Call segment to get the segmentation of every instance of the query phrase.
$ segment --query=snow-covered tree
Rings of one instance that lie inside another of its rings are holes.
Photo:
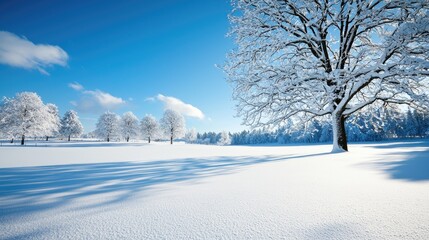
[[[416,122],[417,136],[420,137],[424,137],[429,129],[429,118],[428,120],[429,113],[426,113],[415,111],[414,112]]]
[[[152,138],[156,137],[159,133],[159,125],[156,119],[151,115],[148,115],[144,117],[141,122],[141,132],[143,137],[148,138],[148,143],[150,143]]]
[[[111,138],[118,137],[119,133],[119,117],[117,114],[107,111],[109,112],[106,112],[100,116],[96,125],[96,131],[98,136],[107,140],[107,142],[110,142]]]
[[[231,141],[230,136],[228,132],[223,131],[220,135],[220,138],[218,142],[216,143],[219,145],[230,145],[231,143]]]
[[[93,139],[97,137],[96,131],[95,130],[90,132],[89,132],[82,135],[81,137],[84,138],[89,139]]]
[[[323,122],[322,124],[320,137],[319,142],[327,142],[332,141],[332,125],[326,122]]]
[[[173,144],[173,139],[178,138],[183,136],[185,128],[185,121],[183,116],[179,113],[173,110],[167,109],[164,113],[163,117],[160,122],[161,124],[161,128],[164,132],[170,139],[170,143]]]
[[[344,121],[351,115],[370,104],[406,104],[426,112],[428,108],[429,42],[429,0],[377,0],[373,1],[355,0],[310,1],[302,0],[232,0],[234,10],[230,16],[231,28],[230,35],[234,38],[238,48],[230,54],[224,68],[233,87],[233,96],[237,103],[238,114],[242,116],[245,124],[255,127],[281,125],[285,119],[298,118],[302,123],[313,118],[327,115],[331,117],[333,129],[333,151],[347,151],[347,141]]]
[[[127,112],[123,114],[123,115],[120,122],[121,133],[122,135],[126,140],[128,143],[130,138],[134,138],[138,136],[139,132],[139,122],[137,117],[131,112]]]
[[[3,134],[13,138],[17,137],[21,137],[21,145],[24,145],[26,135],[27,136],[43,136],[49,128],[49,115],[48,108],[43,103],[40,97],[36,93],[30,92],[17,93],[13,99],[5,98],[3,100],[1,114],[2,114],[0,127]]]
[[[48,141],[48,139],[50,136],[54,136],[58,134],[61,126],[58,107],[54,104],[53,104],[50,103],[46,105],[49,116],[48,114],[47,119],[49,122],[46,134],[46,141]]]
[[[66,112],[61,120],[61,124],[60,133],[62,136],[67,137],[69,142],[71,137],[79,137],[83,132],[83,127],[76,112],[72,110],[70,110]]]
[[[12,137],[9,133],[8,131],[7,124],[7,120],[6,115],[8,111],[7,109],[10,105],[6,103],[10,100],[8,98],[4,97],[3,97],[1,102],[0,103],[0,138],[7,138]],[[11,143],[13,143],[13,137],[12,139]]]
[[[185,134],[185,138],[184,136],[186,142],[189,143],[194,143],[197,139],[197,133],[195,129],[196,128],[192,128],[192,129],[187,130]]]
[[[382,129],[383,134],[382,138],[385,139],[391,139],[398,138],[402,136],[404,131],[404,120],[406,120],[401,118],[406,115],[404,115],[404,111],[397,108],[391,107],[381,108],[381,121],[383,122]]]

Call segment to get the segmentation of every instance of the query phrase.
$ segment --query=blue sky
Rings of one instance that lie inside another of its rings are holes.
[[[59,108],[61,114],[70,109],[77,110],[87,132],[94,129],[97,117],[104,111],[108,109],[119,114],[130,110],[140,118],[150,113],[159,119],[165,107],[179,109],[186,116],[188,128],[194,127],[199,131],[238,131],[244,129],[240,124],[241,120],[233,117],[235,113],[230,88],[222,71],[215,64],[223,65],[226,55],[233,47],[232,40],[225,37],[229,27],[227,15],[231,10],[229,0],[97,1],[28,1],[12,0],[0,2],[0,96],[12,97],[19,91],[33,91],[38,93],[45,103],[55,103]]]

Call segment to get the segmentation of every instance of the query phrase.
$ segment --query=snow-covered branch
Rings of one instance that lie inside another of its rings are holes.
[[[237,45],[237,49],[230,53],[224,68],[233,87],[233,97],[237,102],[237,114],[243,117],[243,122],[249,126],[258,127],[269,125],[281,125],[286,119],[296,116],[300,118],[309,118],[331,114],[341,118],[377,101],[393,103],[428,106],[429,46],[429,2],[422,0],[359,1],[343,0],[326,1],[252,0],[232,0],[234,9],[230,16],[231,28],[229,35],[233,37]]]

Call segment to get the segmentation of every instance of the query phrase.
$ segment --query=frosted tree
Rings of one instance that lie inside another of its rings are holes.
[[[49,121],[48,126],[46,134],[46,140],[47,142],[50,136],[54,136],[58,134],[61,126],[58,107],[54,104],[49,103],[49,104],[46,105],[49,115],[47,117],[48,123]]]
[[[36,93],[30,92],[17,93],[13,99],[5,98],[3,100],[1,114],[2,114],[1,121],[1,132],[4,132],[4,135],[11,136],[12,138],[19,137],[21,138],[21,145],[24,145],[26,136],[43,136],[49,127],[48,115],[49,117],[48,108],[43,103],[40,97]]]
[[[119,133],[119,123],[120,125],[119,117],[117,114],[107,111],[109,112],[106,112],[100,116],[96,125],[96,131],[98,136],[107,140],[107,142],[110,142],[111,138],[118,137]]]
[[[9,110],[7,108],[11,107],[10,106],[10,104],[8,104],[9,99],[5,97],[4,96],[2,100],[0,103],[0,138],[7,138],[11,137],[11,143],[13,143],[13,136],[10,135],[9,130],[7,125],[8,125],[6,114],[7,114]]]
[[[402,119],[401,120],[402,111],[397,109],[398,108],[391,108],[390,107],[382,109],[383,126],[382,126],[384,134],[383,138],[388,139],[398,138],[400,136],[397,134],[403,132],[404,123]]]
[[[219,141],[216,143],[219,145],[229,145],[231,144],[231,140],[230,136],[228,132],[222,131],[224,132],[221,132]]]
[[[141,132],[143,137],[148,138],[148,143],[150,143],[152,138],[156,137],[158,135],[159,131],[159,125],[156,119],[151,115],[148,115],[144,117],[141,122]]]
[[[68,138],[68,141],[70,141],[71,137],[79,137],[83,132],[83,127],[76,112],[72,110],[70,110],[66,112],[61,120],[61,124],[60,133],[63,136]]]
[[[309,121],[314,118],[327,115],[331,118],[333,129],[333,151],[348,151],[344,121],[352,114],[369,105],[376,104],[407,104],[424,112],[428,112],[429,38],[429,2],[425,0],[373,0],[369,1],[359,0],[306,1],[302,0],[232,0],[234,10],[230,16],[231,27],[230,34],[236,42],[237,49],[230,53],[224,69],[233,88],[233,97],[237,102],[237,111],[243,118],[243,122],[252,127],[275,126],[280,125],[287,119],[294,118],[300,122]]]
[[[197,133],[195,129],[196,128],[192,128],[192,129],[187,130],[184,137],[186,142],[189,143],[194,143],[197,139]]]
[[[323,122],[320,137],[319,142],[327,142],[332,141],[332,125],[326,122]]]
[[[173,139],[178,138],[183,136],[185,128],[185,121],[183,116],[179,113],[173,110],[167,109],[164,113],[163,117],[160,121],[161,128],[166,135],[170,137],[170,143],[173,144]]]
[[[128,139],[137,137],[139,134],[139,122],[137,117],[131,112],[125,112],[121,118],[120,123],[120,128],[122,136],[126,139],[127,143],[130,140]]]
[[[429,129],[428,113],[424,113],[416,111],[414,113],[416,121],[417,136],[419,137],[423,137],[427,135],[427,132]]]

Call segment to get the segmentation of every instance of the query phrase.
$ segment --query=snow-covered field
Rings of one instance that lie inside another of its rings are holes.
[[[429,239],[429,142],[421,141],[367,144],[352,144],[348,153],[330,154],[331,145],[287,146],[213,146],[179,144],[175,145],[134,143],[53,143],[35,146],[0,146],[0,239],[7,239]]]

